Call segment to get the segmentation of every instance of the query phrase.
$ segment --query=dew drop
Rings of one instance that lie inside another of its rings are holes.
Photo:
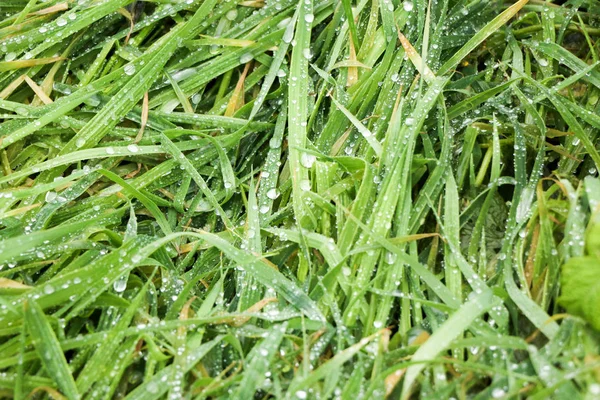
[[[159,389],[158,383],[150,381],[147,385],[146,388],[146,390],[150,393],[154,394],[158,393]]]
[[[127,149],[131,152],[135,153],[139,151],[139,147],[135,144],[129,144],[127,147]]]
[[[124,73],[129,76],[133,75],[136,71],[136,68],[134,64],[127,64],[124,68]]]
[[[301,180],[299,184],[301,190],[306,191],[310,191],[311,189],[311,182],[308,180]]]
[[[294,30],[292,29],[286,29],[282,38],[283,42],[288,44],[292,42],[293,38]]]
[[[50,191],[46,193],[45,197],[45,201],[49,203],[55,200],[57,196],[57,193],[52,191]]]
[[[250,62],[252,59],[253,61],[253,57],[252,53],[244,53],[240,58],[240,63],[243,64]]]
[[[278,28],[281,29],[282,29],[288,26],[291,21],[291,18],[289,17],[280,21],[277,25]]]
[[[316,160],[316,156],[313,155],[308,153],[302,153],[300,157],[300,161],[302,165],[306,168],[310,169],[313,165]]]
[[[128,276],[124,275],[120,277],[113,283],[113,288],[116,292],[120,293],[124,291],[125,291],[127,284]]]
[[[233,10],[228,11],[226,15],[226,18],[231,21],[233,21],[237,18],[238,14],[238,13],[236,9],[231,9]]]

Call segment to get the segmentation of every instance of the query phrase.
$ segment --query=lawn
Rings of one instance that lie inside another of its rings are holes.
[[[29,399],[404,399],[600,399],[600,58],[600,2],[596,0],[240,0],[0,0],[0,398]]]

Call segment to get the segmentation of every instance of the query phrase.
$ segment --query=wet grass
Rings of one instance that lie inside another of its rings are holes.
[[[507,398],[597,399],[600,394],[600,213],[598,135],[600,131],[599,4],[594,0],[572,0],[564,2],[479,0],[273,1],[3,0],[0,9],[0,398],[250,399]]]

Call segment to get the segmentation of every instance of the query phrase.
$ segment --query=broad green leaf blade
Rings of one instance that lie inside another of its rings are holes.
[[[570,313],[582,317],[591,324],[596,330],[600,330],[600,317],[597,311],[600,306],[600,260],[595,257],[578,257],[572,258],[563,265],[561,269],[562,273],[561,280],[561,294],[559,301],[567,310]],[[593,234],[598,235],[595,231]]]

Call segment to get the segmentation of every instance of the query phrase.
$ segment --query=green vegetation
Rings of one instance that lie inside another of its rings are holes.
[[[275,0],[0,0],[0,398],[105,399],[398,399],[596,399],[600,398],[600,155],[599,1],[595,0],[546,1],[542,0]]]

